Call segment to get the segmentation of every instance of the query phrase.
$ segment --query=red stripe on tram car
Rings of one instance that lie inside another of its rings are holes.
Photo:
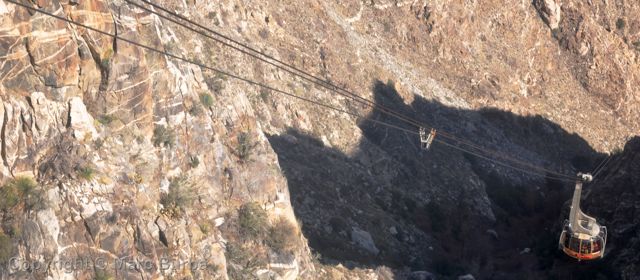
[[[565,247],[563,251],[569,256],[579,260],[592,260],[597,259],[601,257],[600,252],[598,252],[587,254],[581,254],[566,248]]]

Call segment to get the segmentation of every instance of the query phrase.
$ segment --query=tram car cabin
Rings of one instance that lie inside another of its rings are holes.
[[[578,178],[574,192],[569,218],[565,221],[559,241],[559,248],[567,255],[578,260],[593,260],[602,258],[604,255],[607,236],[607,232],[606,227],[602,226],[597,223],[595,218],[589,216],[583,213],[580,208],[580,201],[583,182],[591,182],[592,176],[588,174],[578,174]]]

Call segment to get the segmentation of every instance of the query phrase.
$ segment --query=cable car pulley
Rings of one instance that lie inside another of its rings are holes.
[[[429,134],[426,134],[426,131],[424,127],[420,127],[419,134],[420,138],[421,148],[424,150],[429,150],[435,138],[436,134],[436,130],[432,128]]]

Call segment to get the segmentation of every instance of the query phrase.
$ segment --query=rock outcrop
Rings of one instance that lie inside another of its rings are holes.
[[[536,0],[534,2],[541,16],[551,29],[557,29],[561,20],[561,5],[554,0]]]
[[[93,141],[97,136],[97,132],[94,126],[94,119],[89,115],[83,102],[80,98],[74,96],[69,102],[69,125],[73,132],[75,138],[84,140]]]
[[[370,253],[374,255],[376,255],[379,253],[379,249],[376,247],[374,242],[370,234],[367,232],[358,228],[354,227],[351,232],[351,237],[352,241],[363,249]]]

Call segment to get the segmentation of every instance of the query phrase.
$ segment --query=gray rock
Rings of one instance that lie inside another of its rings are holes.
[[[395,226],[393,226],[389,228],[389,232],[393,235],[399,234],[398,233],[398,232]]]
[[[369,252],[374,255],[376,255],[379,253],[379,249],[376,247],[374,242],[369,232],[360,229],[356,227],[352,227],[351,238],[353,242],[365,250]]]
[[[458,279],[459,280],[475,280],[475,277],[474,276],[470,274],[466,274],[466,275],[459,276]]]

